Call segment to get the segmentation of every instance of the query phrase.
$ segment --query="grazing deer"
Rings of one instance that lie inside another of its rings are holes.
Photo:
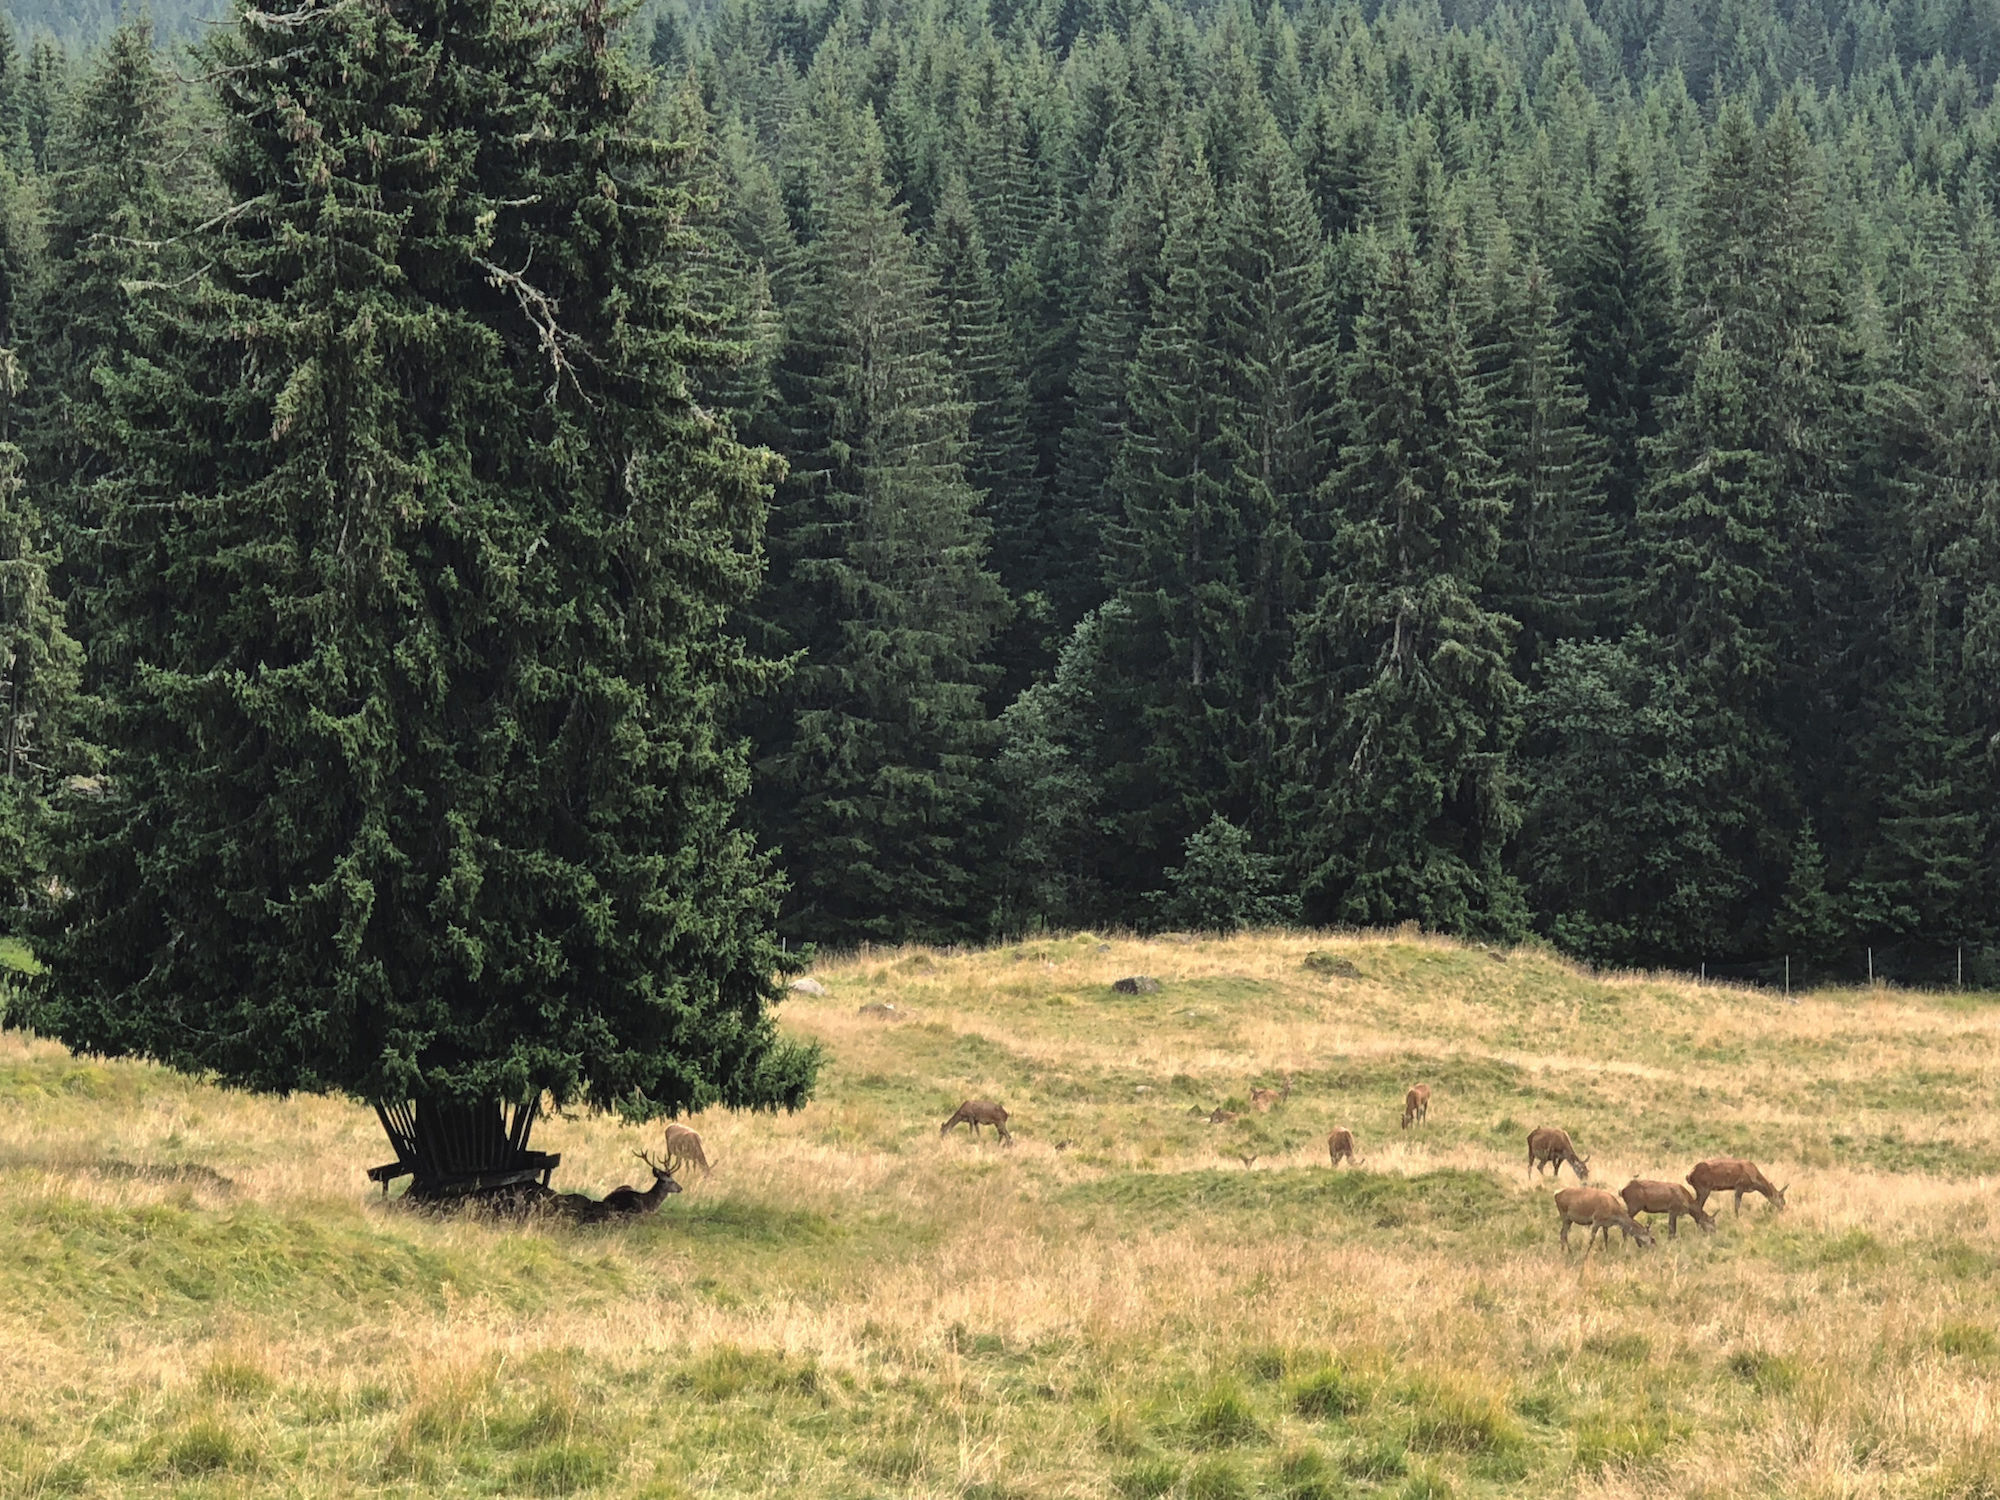
[[[1685,1179],[1694,1191],[1697,1203],[1704,1208],[1709,1194],[1717,1192],[1733,1192],[1735,1210],[1740,1214],[1744,1193],[1754,1191],[1763,1194],[1775,1210],[1786,1208],[1786,1187],[1773,1187],[1758,1167],[1747,1160],[1719,1158],[1699,1162]]]
[[[1714,1232],[1715,1220],[1695,1199],[1693,1192],[1684,1184],[1635,1179],[1628,1182],[1619,1194],[1634,1217],[1641,1213],[1666,1213],[1669,1219],[1669,1239],[1677,1238],[1678,1217],[1689,1216],[1703,1232]]]
[[[1601,1232],[1608,1246],[1612,1227],[1622,1228],[1627,1236],[1643,1247],[1653,1246],[1654,1239],[1648,1227],[1635,1219],[1619,1196],[1603,1189],[1574,1186],[1557,1191],[1553,1198],[1561,1218],[1560,1240],[1564,1250],[1568,1250],[1568,1234],[1573,1223],[1589,1227],[1586,1250]]]
[[[1006,1127],[1009,1112],[999,1104],[983,1100],[965,1100],[940,1128],[941,1137],[960,1122],[969,1125],[977,1138],[981,1124],[992,1125],[1003,1142],[1011,1142],[1011,1136]]]
[[[694,1129],[676,1122],[670,1122],[665,1129],[666,1160],[671,1167],[691,1162],[698,1166],[705,1177],[711,1172],[700,1135]]]
[[[1351,1164],[1358,1164],[1355,1139],[1350,1129],[1343,1127],[1336,1127],[1330,1134],[1327,1140],[1330,1157],[1330,1165],[1337,1166],[1344,1158]]]
[[[1559,1179],[1561,1167],[1567,1161],[1579,1183],[1589,1182],[1588,1159],[1577,1156],[1566,1132],[1556,1127],[1539,1127],[1530,1133],[1528,1140],[1528,1165],[1538,1176],[1543,1168],[1553,1162],[1555,1178]]]
[[[1273,1105],[1288,1099],[1292,1086],[1291,1075],[1287,1074],[1284,1081],[1282,1092],[1263,1088],[1253,1088],[1250,1093],[1250,1102],[1260,1112],[1268,1112]]]
[[[1402,1126],[1406,1131],[1414,1123],[1427,1120],[1431,1091],[1427,1085],[1417,1085],[1409,1089],[1406,1095],[1405,1107],[1402,1119]]]

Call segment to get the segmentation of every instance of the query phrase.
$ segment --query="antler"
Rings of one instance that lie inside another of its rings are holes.
[[[669,1178],[674,1177],[674,1170],[672,1164],[663,1164],[650,1153],[642,1149],[635,1149],[634,1155],[638,1157],[657,1175]]]

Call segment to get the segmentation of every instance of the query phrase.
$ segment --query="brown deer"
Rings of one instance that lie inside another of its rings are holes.
[[[1786,1209],[1786,1187],[1773,1187],[1758,1167],[1747,1160],[1720,1158],[1699,1162],[1685,1179],[1694,1191],[1697,1203],[1704,1208],[1710,1193],[1733,1192],[1735,1210],[1740,1214],[1744,1193],[1754,1191],[1763,1194],[1775,1210]]]
[[[1260,1112],[1268,1112],[1276,1104],[1288,1099],[1292,1088],[1291,1075],[1287,1074],[1284,1080],[1282,1092],[1263,1088],[1253,1088],[1249,1096],[1251,1104]]]
[[[1585,1250],[1602,1233],[1608,1246],[1611,1228],[1620,1228],[1642,1247],[1651,1247],[1655,1241],[1648,1227],[1635,1219],[1619,1196],[1603,1189],[1575,1186],[1559,1190],[1553,1197],[1561,1219],[1560,1239],[1564,1250],[1568,1250],[1568,1234],[1573,1223],[1589,1227]]]
[[[1561,1169],[1565,1162],[1571,1166],[1578,1183],[1587,1183],[1590,1175],[1587,1158],[1579,1157],[1574,1151],[1570,1138],[1564,1130],[1553,1127],[1539,1127],[1530,1133],[1528,1140],[1528,1165],[1538,1176],[1545,1166],[1553,1162],[1555,1178],[1559,1179]]]
[[[672,1178],[672,1168],[641,1152],[637,1153],[654,1172],[654,1184],[644,1192],[622,1185],[599,1199],[593,1199],[582,1193],[570,1192],[550,1195],[540,1201],[543,1210],[582,1225],[602,1224],[613,1218],[634,1217],[653,1212],[668,1194],[682,1191],[680,1184]]]
[[[1703,1232],[1714,1232],[1715,1220],[1695,1199],[1693,1192],[1681,1183],[1634,1179],[1627,1183],[1619,1194],[1633,1216],[1643,1213],[1665,1213],[1669,1219],[1669,1239],[1677,1238],[1678,1219],[1682,1216],[1690,1216]]]
[[[1336,1126],[1327,1139],[1331,1166],[1337,1166],[1344,1158],[1351,1164],[1358,1164],[1355,1139],[1350,1129]]]
[[[665,1143],[666,1161],[671,1167],[690,1162],[698,1166],[706,1178],[711,1172],[700,1135],[693,1129],[677,1122],[670,1122],[665,1128]]]
[[[1011,1136],[1006,1126],[1009,1113],[1002,1105],[985,1100],[965,1100],[940,1128],[941,1137],[960,1122],[969,1125],[977,1138],[981,1124],[992,1125],[1003,1142],[1011,1143]]]
[[[1238,1114],[1218,1105],[1207,1117],[1210,1124],[1218,1124],[1232,1122],[1239,1118]]]
[[[1419,1085],[1411,1087],[1407,1092],[1401,1128],[1409,1129],[1413,1123],[1427,1120],[1431,1091],[1428,1085]]]
[[[652,1186],[643,1192],[623,1185],[610,1191],[601,1201],[605,1214],[635,1216],[649,1214],[658,1208],[666,1196],[684,1190],[673,1175],[674,1163],[655,1161],[646,1151],[634,1152],[652,1171],[655,1178]]]

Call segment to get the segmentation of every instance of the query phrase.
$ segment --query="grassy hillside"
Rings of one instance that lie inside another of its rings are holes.
[[[1779,998],[1642,978],[1592,979],[1551,958],[1400,937],[1139,942],[1079,936],[966,956],[880,952],[821,969],[828,994],[788,1004],[788,1025],[824,1040],[832,1061],[819,1102],[795,1118],[700,1120],[716,1171],[637,1228],[525,1229],[427,1221],[371,1199],[360,1171],[386,1155],[371,1114],[331,1100],[247,1100],[144,1067],[90,1063],[14,1035],[0,1041],[0,1306],[12,1377],[0,1385],[0,1487],[15,1495],[808,1495],[1122,1496],[1606,1494],[1988,1497],[2000,1494],[2000,1236],[1988,1176],[2000,1170],[2000,1012],[1993,999],[1854,993]],[[1726,1209],[1716,1236],[1563,1257],[1547,1186],[1526,1175],[1524,1135],[1536,1123],[1564,1124],[1611,1188],[1635,1174],[1678,1178],[1702,1154],[1749,1153],[1792,1187],[1789,1213]],[[582,1118],[545,1128],[568,1187],[642,1180],[630,1150],[654,1136]],[[1003,1099],[1019,1137],[1012,1150],[936,1127],[963,1096]],[[1292,1073],[1293,1097],[1273,1112],[1211,1127],[1205,1113]],[[1360,1135],[1363,1167],[1328,1170],[1322,1142],[1334,1123]],[[1435,1089],[1429,1126],[1398,1131],[1401,1091],[1416,1080]],[[1158,994],[1117,996],[1109,982],[1136,971],[1164,981]],[[858,1013],[876,1000],[908,1010],[902,1021]]]

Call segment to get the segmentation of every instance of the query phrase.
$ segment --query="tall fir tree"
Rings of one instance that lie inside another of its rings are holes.
[[[179,233],[191,223],[190,185],[174,164],[186,149],[173,130],[174,84],[155,51],[151,25],[141,18],[115,30],[84,83],[68,101],[50,144],[41,264],[24,322],[30,383],[24,439],[34,480],[68,528],[89,529],[84,498],[92,484],[119,460],[120,436],[100,423],[99,382],[105,372],[137,353],[144,322],[134,304],[134,286],[175,282],[189,269]]]
[[[995,676],[985,652],[1009,613],[1005,592],[986,564],[989,532],[966,476],[970,409],[954,380],[936,284],[885,181],[882,139],[868,118],[839,113],[823,122],[816,239],[807,248],[800,292],[777,380],[792,427],[784,448],[792,466],[772,535],[774,565],[759,609],[775,649],[803,654],[785,694],[762,725],[760,817],[787,852],[795,889],[787,920],[796,931],[826,941],[960,937],[983,932],[991,893],[985,877],[994,831],[985,766],[995,734],[984,697]]]
[[[1630,551],[1630,534],[1645,480],[1645,443],[1658,436],[1666,399],[1674,388],[1676,358],[1672,273],[1651,216],[1630,139],[1626,138],[1612,163],[1595,216],[1580,240],[1566,277],[1571,333],[1579,382],[1586,400],[1585,419],[1590,434],[1604,447],[1606,504],[1624,526],[1605,538],[1607,573],[1632,582],[1637,563]]]
[[[1624,527],[1608,510],[1604,496],[1602,448],[1587,429],[1587,404],[1571,360],[1567,333],[1559,319],[1553,278],[1532,254],[1523,267],[1500,267],[1498,284],[1489,295],[1492,327],[1486,346],[1492,370],[1484,385],[1494,426],[1494,451],[1506,489],[1507,513],[1500,564],[1492,584],[1495,600],[1522,626],[1516,642],[1516,672],[1524,681],[1555,640],[1603,635],[1615,620]]]
[[[1504,505],[1488,421],[1470,354],[1455,229],[1446,227],[1434,262],[1425,265],[1402,239],[1385,246],[1342,386],[1343,462],[1326,483],[1325,502],[1338,516],[1332,568],[1299,634],[1288,686],[1285,804],[1310,919],[1373,924],[1411,919],[1445,931],[1514,932],[1525,917],[1500,855],[1518,820],[1506,764],[1519,728],[1520,688],[1508,667],[1513,623],[1489,608],[1482,591],[1499,554]]]
[[[708,254],[694,143],[649,141],[638,124],[649,90],[597,1],[527,8],[506,0],[298,4],[244,13],[210,60],[223,87],[220,172],[234,208],[203,235],[206,276],[153,293],[154,355],[104,384],[127,449],[103,484],[106,568],[88,603],[113,755],[106,797],[80,802],[37,933],[48,976],[22,1014],[29,1025],[96,1053],[147,1056],[252,1090],[345,1090],[389,1109],[427,1182],[520,1148],[540,1099],[637,1111],[800,1104],[816,1058],[774,1032],[777,880],[735,821],[748,769],[722,719],[770,673],[728,625],[754,586],[769,464],[690,400],[688,367],[733,356],[690,306]]]

